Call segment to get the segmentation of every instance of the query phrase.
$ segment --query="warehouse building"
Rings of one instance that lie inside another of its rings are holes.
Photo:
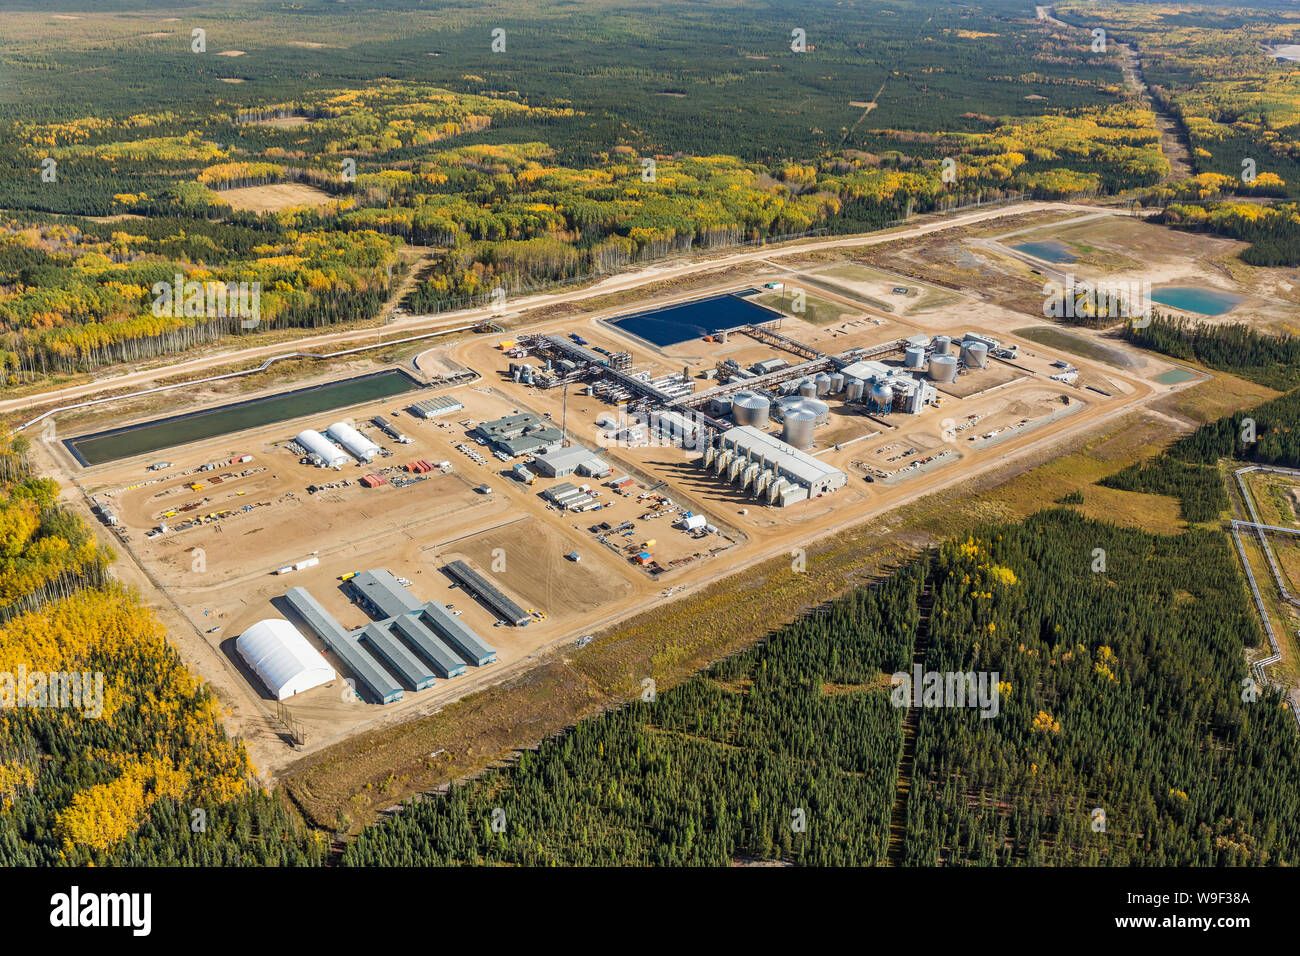
[[[323,435],[316,431],[308,429],[301,432],[295,436],[295,442],[303,448],[306,454],[318,467],[341,468],[348,460],[347,455]]]
[[[464,409],[463,403],[456,399],[446,396],[441,396],[419,401],[409,406],[409,411],[418,418],[431,419],[454,413]]]
[[[266,619],[256,623],[242,633],[236,640],[236,649],[252,671],[270,691],[274,700],[283,700],[334,680],[337,675],[324,657],[312,646],[302,634],[287,621],[280,619]]]
[[[465,591],[475,597],[496,614],[498,618],[516,626],[525,626],[530,620],[530,614],[508,597],[462,560],[454,560],[443,568]]]
[[[380,447],[356,430],[353,426],[345,422],[338,422],[329,426],[326,433],[327,437],[338,443],[349,453],[363,463],[370,463],[380,452]]]
[[[544,476],[553,478],[566,477],[577,472],[590,476],[610,473],[611,469],[589,449],[578,445],[574,445],[537,456],[534,463],[538,472]]]
[[[520,413],[481,423],[476,427],[476,432],[496,450],[513,458],[523,455],[542,455],[558,449],[563,445],[563,433],[546,420],[532,413]]]
[[[754,496],[781,508],[844,487],[848,479],[843,472],[753,426],[739,426],[719,435],[715,444],[706,448],[701,464]]]

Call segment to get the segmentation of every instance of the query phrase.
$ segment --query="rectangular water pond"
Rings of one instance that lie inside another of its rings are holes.
[[[401,370],[390,370],[200,411],[66,439],[64,444],[82,465],[96,465],[296,418],[389,397],[423,387]]]
[[[1066,244],[1053,240],[1044,240],[1014,244],[1012,248],[1028,255],[1053,263],[1072,263],[1077,261],[1077,255]]]
[[[1243,296],[1209,288],[1173,286],[1153,289],[1150,296],[1153,302],[1190,312],[1206,315],[1219,315],[1227,312],[1244,300]]]
[[[752,296],[758,291],[751,289],[742,292],[723,294],[608,320],[609,324],[656,346],[665,347],[721,331],[782,318],[781,314],[746,300],[745,296]]]

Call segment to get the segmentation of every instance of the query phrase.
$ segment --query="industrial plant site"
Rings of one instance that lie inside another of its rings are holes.
[[[503,328],[490,325],[405,363],[182,415],[82,429],[56,446],[61,464],[150,584],[164,592],[210,653],[196,662],[209,679],[240,688],[232,709],[239,726],[277,741],[262,758],[273,766],[372,724],[434,711],[557,650],[575,653],[615,622],[758,561],[782,554],[939,488],[950,486],[1186,383],[1174,365],[1153,359],[1130,368],[1052,350],[1016,333],[1025,317],[896,276],[897,306],[874,309],[852,295],[852,265],[829,275],[783,273],[727,289]]]

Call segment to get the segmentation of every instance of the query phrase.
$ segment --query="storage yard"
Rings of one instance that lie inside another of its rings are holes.
[[[427,713],[528,659],[691,587],[904,503],[1173,388],[1157,380],[1174,366],[1156,359],[1123,370],[1017,338],[1025,317],[948,292],[913,294],[904,309],[885,311],[851,295],[850,269],[840,267],[817,295],[848,311],[844,321],[816,324],[779,311],[793,299],[773,292],[758,306],[725,312],[756,324],[677,336],[672,305],[652,310],[660,347],[607,322],[635,308],[470,338],[439,351],[444,366],[466,370],[463,384],[416,391],[81,469],[76,478],[104,523],[267,710],[286,705],[299,743],[334,741],[381,716]],[[694,329],[710,312],[696,303],[687,312]],[[728,302],[742,302],[757,290],[739,284]]]

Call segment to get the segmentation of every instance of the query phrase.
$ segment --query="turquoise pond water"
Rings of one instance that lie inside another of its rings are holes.
[[[1077,255],[1066,244],[1053,240],[1038,241],[1022,243],[1011,246],[1016,250],[1046,261],[1056,263],[1072,263],[1077,261]]]
[[[1210,288],[1176,286],[1153,289],[1150,297],[1153,302],[1186,311],[1206,315],[1219,315],[1227,312],[1244,300],[1244,297]]]

